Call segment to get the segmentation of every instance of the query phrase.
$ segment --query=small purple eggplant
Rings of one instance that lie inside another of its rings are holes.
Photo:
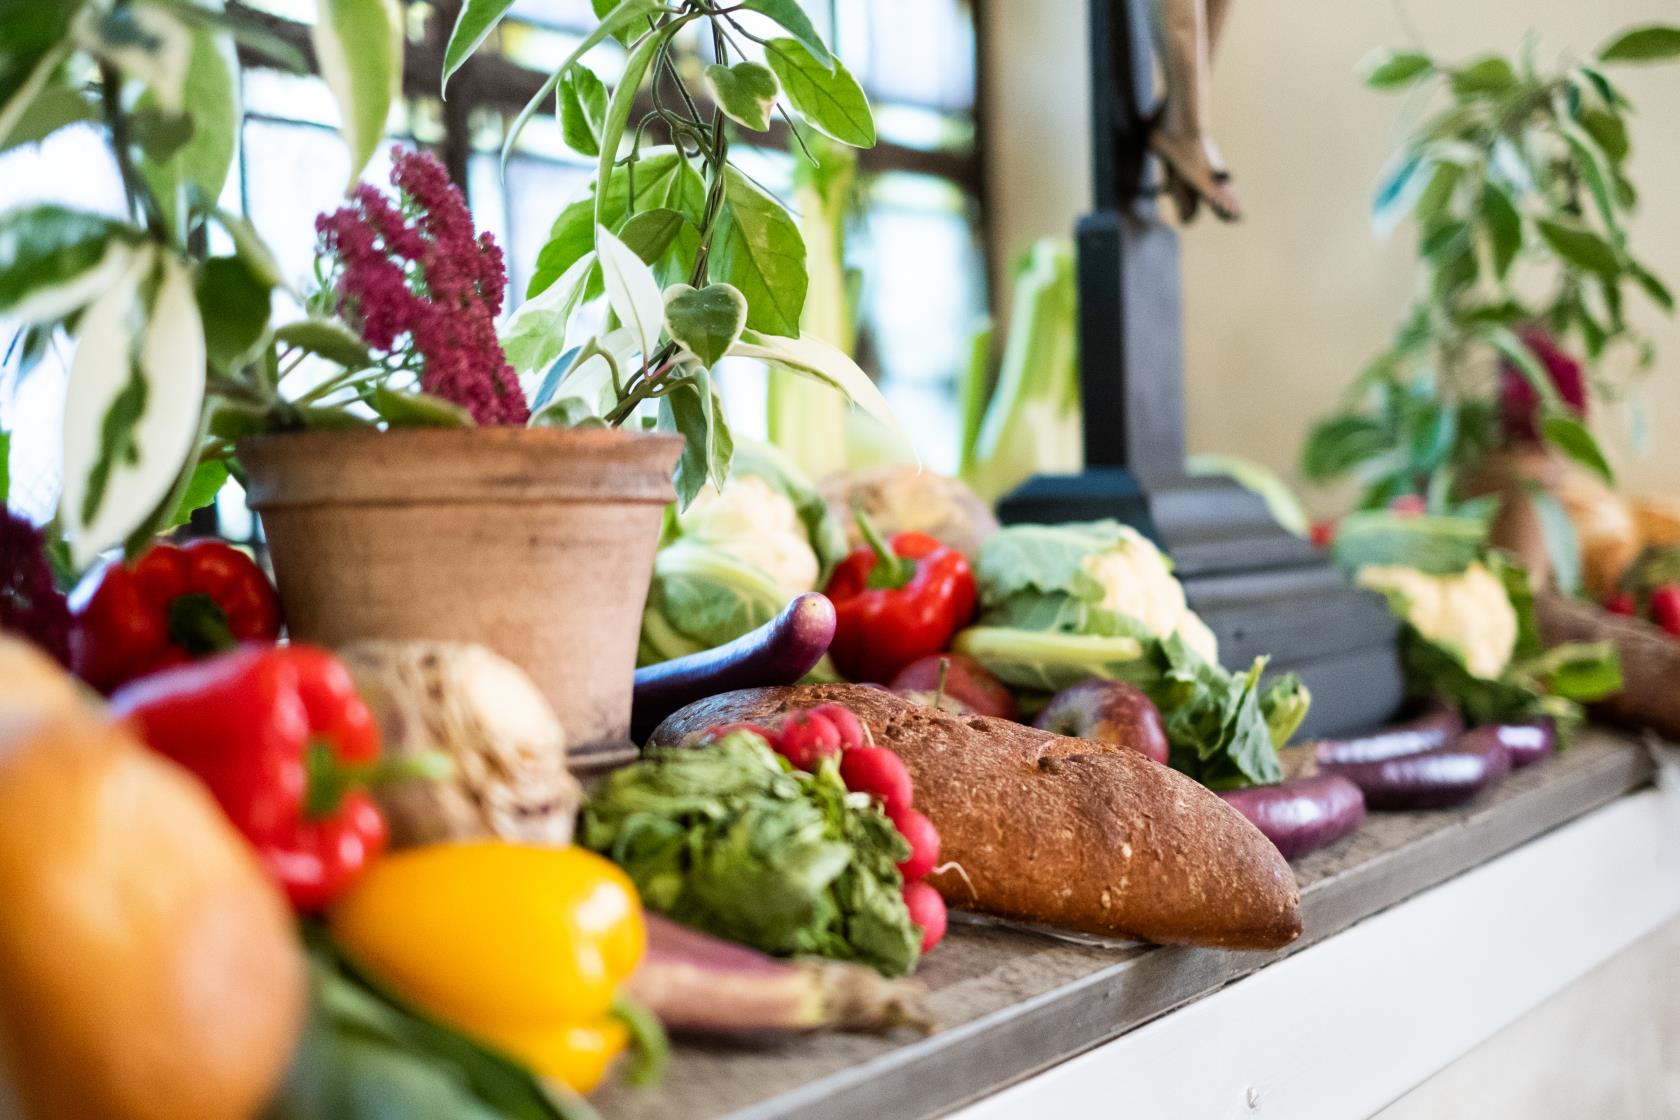
[[[836,631],[836,614],[833,604],[821,593],[809,592],[797,596],[771,621],[721,646],[637,669],[634,675],[632,711],[632,736],[640,743],[668,716],[691,703],[710,696],[739,689],[795,684],[815,667],[827,651]]]
[[[1485,734],[1488,728],[1458,736],[1449,746],[1362,762],[1320,762],[1321,772],[1346,776],[1363,790],[1367,807],[1374,810],[1410,810],[1444,808],[1465,803],[1503,779],[1511,771],[1512,753],[1497,734]]]
[[[1359,787],[1347,778],[1332,773],[1293,779],[1277,785],[1222,792],[1218,795],[1257,827],[1277,848],[1286,859],[1293,859],[1348,835],[1357,829],[1365,818],[1365,800]]]

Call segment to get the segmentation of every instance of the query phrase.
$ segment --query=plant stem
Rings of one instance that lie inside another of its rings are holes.
[[[131,150],[132,138],[128,121],[121,104],[121,73],[110,62],[100,62],[98,70],[100,76],[102,109],[110,134],[110,140],[131,217],[144,220],[149,232],[160,239],[166,239],[166,228],[156,205],[133,163]]]

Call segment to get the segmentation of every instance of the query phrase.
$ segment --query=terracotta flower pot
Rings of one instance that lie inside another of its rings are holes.
[[[431,639],[482,643],[525,669],[557,710],[573,752],[627,742],[637,639],[664,507],[675,498],[670,476],[682,445],[680,437],[608,430],[489,428],[300,433],[242,441],[238,454],[249,475],[248,503],[262,518],[291,636],[330,647],[358,639]]]

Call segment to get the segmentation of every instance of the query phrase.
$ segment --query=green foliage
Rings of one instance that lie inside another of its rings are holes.
[[[1673,293],[1636,256],[1626,231],[1637,197],[1628,176],[1630,102],[1597,65],[1566,60],[1550,71],[1536,67],[1531,47],[1515,58],[1490,53],[1456,66],[1416,50],[1379,51],[1365,63],[1365,82],[1374,89],[1431,88],[1434,108],[1409,134],[1381,177],[1371,203],[1374,224],[1387,230],[1408,216],[1416,223],[1419,294],[1393,342],[1359,377],[1343,408],[1316,426],[1303,449],[1301,471],[1314,482],[1353,478],[1363,486],[1359,506],[1374,509],[1405,493],[1425,496],[1436,512],[1450,509],[1463,473],[1495,442],[1500,365],[1527,379],[1543,403],[1538,432],[1557,451],[1608,477],[1606,458],[1584,423],[1564,407],[1543,366],[1522,340],[1521,328],[1542,328],[1561,347],[1586,359],[1593,389],[1611,399],[1621,390],[1595,369],[1613,347],[1626,347],[1650,365],[1650,347],[1624,318],[1625,293],[1636,290],[1665,312],[1673,312]],[[1600,50],[1597,63],[1658,62],[1680,57],[1680,28],[1653,25],[1628,31]]]
[[[646,906],[688,925],[778,955],[800,954],[859,961],[889,975],[904,975],[915,967],[921,937],[901,899],[902,880],[894,864],[908,857],[910,847],[880,811],[848,794],[832,759],[810,774],[795,770],[757,735],[739,731],[702,750],[660,749],[606,777],[590,796],[582,819],[579,842],[616,861],[636,884]]]
[[[510,129],[509,144],[540,102],[555,93],[564,140],[597,165],[586,194],[563,208],[538,256],[524,307],[506,329],[506,346],[517,368],[543,376],[539,422],[638,422],[681,433],[689,443],[677,474],[684,499],[727,475],[731,444],[709,375],[725,355],[751,356],[828,384],[893,426],[878,390],[839,349],[798,337],[809,281],[805,241],[787,208],[729,162],[732,128],[764,132],[781,97],[798,117],[788,120],[803,147],[807,128],[859,147],[875,143],[874,121],[860,87],[820,38],[796,0],[748,0],[734,5],[705,0],[664,7],[651,0],[591,0],[600,22],[560,64]],[[448,63],[457,67],[506,7],[499,0],[467,5],[451,40]],[[612,310],[606,330],[564,364],[559,359],[583,341],[566,339],[580,308],[604,294]],[[710,37],[713,59],[698,77],[679,71],[672,40],[692,23]],[[579,63],[583,53],[610,36],[628,48],[622,70],[610,90]],[[761,40],[737,20],[742,9],[764,16],[787,31],[787,37]],[[753,43],[763,48],[764,62],[745,55]]]

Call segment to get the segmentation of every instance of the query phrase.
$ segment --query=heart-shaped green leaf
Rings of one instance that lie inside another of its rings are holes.
[[[780,87],[775,75],[767,66],[751,62],[742,62],[730,67],[715,63],[706,67],[706,78],[719,107],[725,115],[745,127],[757,131],[768,131],[775,99]]]
[[[715,283],[698,290],[686,284],[674,285],[665,292],[665,327],[670,336],[709,368],[717,363],[739,338],[746,324],[747,301],[740,291],[727,283]]]

